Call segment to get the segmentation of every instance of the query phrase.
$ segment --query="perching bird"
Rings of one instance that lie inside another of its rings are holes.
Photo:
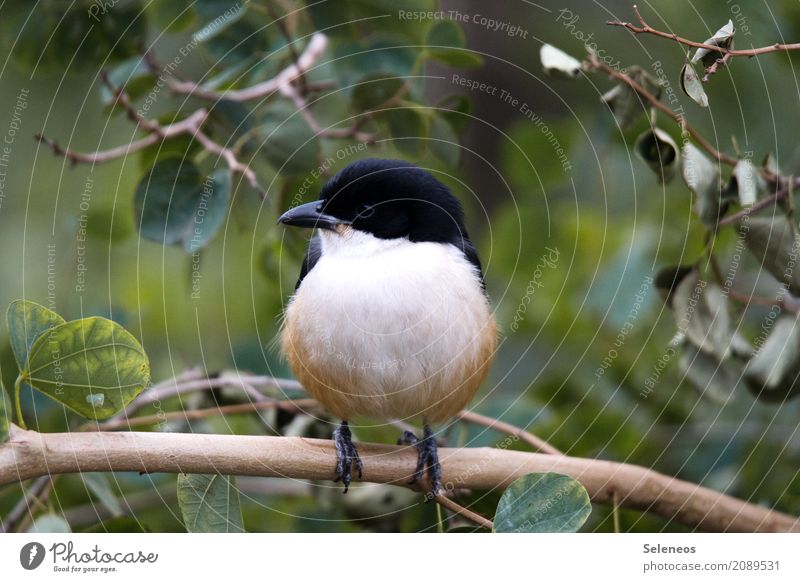
[[[398,442],[415,445],[419,454],[412,484],[428,476],[434,496],[441,488],[441,471],[431,423],[446,421],[466,406],[486,377],[497,346],[497,332],[477,252],[467,236],[461,205],[447,187],[427,172],[407,162],[367,158],[345,167],[324,186],[319,200],[292,208],[278,219],[282,224],[318,229],[311,239],[294,294],[287,305],[281,337],[282,347],[292,371],[314,398],[343,421],[333,435],[337,453],[336,481],[342,480],[347,493],[353,467],[361,478],[362,464],[347,421],[356,418],[422,420],[425,429],[421,440],[408,430]]]

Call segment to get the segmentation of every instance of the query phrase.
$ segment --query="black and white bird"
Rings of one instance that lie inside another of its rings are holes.
[[[484,286],[480,259],[465,230],[462,206],[450,190],[430,173],[407,162],[367,158],[345,167],[324,186],[319,200],[292,208],[279,218],[281,224],[318,229],[310,242],[294,294],[287,305],[281,336],[282,347],[292,371],[314,398],[343,421],[333,436],[337,452],[336,481],[343,481],[346,493],[354,469],[361,478],[362,464],[347,421],[359,418],[421,420],[424,426],[422,440],[407,430],[398,442],[416,445],[419,457],[411,484],[427,478],[433,495],[441,488],[441,471],[431,424],[448,420],[466,406],[486,377],[497,346],[497,328]]]

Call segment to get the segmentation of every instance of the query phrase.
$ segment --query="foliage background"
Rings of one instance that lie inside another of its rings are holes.
[[[691,195],[680,179],[663,188],[632,154],[633,139],[648,125],[643,116],[632,128],[621,131],[599,98],[612,84],[601,75],[570,82],[543,76],[538,57],[539,45],[547,41],[579,57],[584,53],[578,30],[622,62],[650,68],[657,59],[675,84],[684,56],[683,49],[663,39],[639,38],[603,24],[608,18],[631,19],[629,3],[449,1],[442,8],[519,25],[528,35],[512,37],[470,21],[463,24],[468,47],[483,56],[484,67],[465,69],[428,61],[420,72],[419,100],[431,104],[456,91],[475,101],[457,165],[450,165],[424,147],[414,151],[391,142],[377,144],[356,155],[402,157],[439,170],[465,204],[472,236],[479,249],[505,339],[489,380],[474,403],[475,410],[528,428],[570,454],[636,463],[794,514],[800,512],[798,402],[765,405],[738,386],[723,400],[702,396],[671,361],[649,394],[643,391],[675,330],[671,315],[646,281],[662,266],[694,260],[703,250],[702,228],[691,212]],[[109,116],[101,102],[97,74],[109,54],[134,54],[143,38],[165,62],[188,41],[203,15],[188,16],[186,30],[163,33],[169,19],[167,3],[150,2],[142,18],[129,22],[147,2],[118,2],[86,41],[80,37],[91,2],[43,2],[0,5],[0,134],[5,130],[22,88],[30,91],[11,150],[0,214],[0,306],[22,297],[51,306],[67,318],[104,314],[128,327],[147,349],[156,382],[197,364],[210,372],[234,368],[284,377],[289,373],[272,343],[282,307],[293,287],[305,239],[274,225],[306,175],[288,179],[256,153],[254,165],[268,193],[265,199],[240,185],[224,229],[201,255],[201,298],[191,299],[192,257],[182,249],[138,239],[133,217],[132,195],[146,168],[138,155],[94,167],[69,164],[32,140],[39,130],[81,152],[129,142],[136,134],[124,115]],[[772,150],[788,172],[798,166],[796,57],[776,54],[735,62],[707,87],[712,107],[702,110],[677,91],[688,118],[722,149],[730,151],[730,135],[757,158]],[[436,510],[403,490],[376,486],[357,488],[345,498],[335,486],[240,478],[246,530],[257,531],[429,530],[435,527]],[[800,39],[800,9],[796,2],[682,0],[639,5],[663,28],[700,41],[733,17],[741,47]],[[97,528],[183,531],[175,498],[175,476],[115,474],[110,482],[125,515]],[[325,434],[331,427],[321,420],[309,426],[293,418],[252,414],[169,425],[169,430],[253,434]],[[59,479],[47,510],[64,515],[76,531],[102,522],[100,503],[78,475]],[[393,14],[378,26],[385,33],[414,36],[432,23],[400,20],[394,3],[346,1],[350,15]],[[28,391],[23,406],[41,431],[75,428],[76,420],[54,403]],[[85,291],[75,292],[80,200],[91,183]],[[503,438],[486,430],[457,425],[446,431],[449,444],[489,446]],[[634,531],[680,531],[683,527],[638,512],[622,511],[622,528]],[[498,94],[503,91],[528,104],[565,150],[572,170],[564,171],[551,136]],[[180,67],[196,79],[217,61],[212,50],[195,50]],[[0,335],[0,359],[5,386],[13,385],[16,373],[7,339]],[[157,102],[158,113],[194,109],[165,89]],[[585,531],[613,531],[609,510],[596,507]],[[358,438],[393,442],[394,428],[376,427],[357,431]],[[210,406],[212,395],[164,403],[165,410]],[[0,488],[0,515],[20,499],[20,486]],[[498,88],[495,96],[453,83],[453,74]],[[248,43],[226,67],[281,40],[273,34],[262,48]],[[500,493],[476,496],[476,509],[495,507]],[[511,326],[526,293],[532,299],[516,331]],[[558,250],[555,267],[541,267],[547,248]],[[201,2],[208,14],[224,12],[225,2]],[[612,346],[627,322],[633,324],[622,345]],[[756,330],[761,313],[755,307],[747,314]],[[322,144],[334,153],[345,141]],[[353,38],[373,33],[365,24]],[[341,83],[351,82],[339,71],[332,71]],[[435,4],[419,0],[409,10]]]

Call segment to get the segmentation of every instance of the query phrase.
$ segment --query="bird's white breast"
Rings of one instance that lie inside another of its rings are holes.
[[[367,416],[380,419],[423,417],[433,422],[449,417],[465,406],[484,379],[496,345],[496,330],[488,301],[482,290],[477,269],[451,244],[381,239],[349,228],[338,232],[322,232],[322,256],[304,279],[288,306],[281,340],[293,371],[315,397],[339,417]]]

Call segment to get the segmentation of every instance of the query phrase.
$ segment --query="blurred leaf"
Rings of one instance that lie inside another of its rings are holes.
[[[669,134],[658,128],[654,128],[645,132],[638,137],[635,143],[634,150],[637,157],[644,161],[655,174],[659,183],[668,183],[674,178],[679,160],[677,145]]]
[[[704,397],[720,405],[725,404],[735,390],[741,377],[741,365],[735,360],[728,359],[723,363],[714,355],[701,350],[695,345],[686,341],[683,346],[678,361],[679,367],[682,373],[694,388]]]
[[[482,57],[475,53],[465,50],[465,40],[463,31],[460,26],[451,20],[435,20],[428,30],[425,43],[427,47],[426,54],[431,58],[451,67],[460,68],[473,68],[481,66],[483,62]]]
[[[686,142],[683,149],[682,175],[686,184],[695,195],[695,211],[708,228],[715,228],[719,218],[723,213],[719,167],[698,148],[690,142]]]
[[[777,160],[773,152],[768,152],[765,156],[762,163],[762,167],[773,174],[778,175],[782,173],[778,165]]]
[[[264,122],[257,130],[256,143],[252,143],[276,171],[284,176],[291,175],[305,174],[319,165],[319,141],[296,110],[285,101],[271,106],[264,118]]]
[[[85,485],[97,500],[115,517],[123,515],[123,511],[119,501],[112,489],[108,474],[96,472],[88,472],[80,474]]]
[[[27,531],[29,533],[71,533],[71,529],[69,525],[63,517],[52,513],[48,513],[39,516],[33,521]]]
[[[0,445],[9,439],[9,426],[12,421],[12,404],[8,395],[2,383],[0,381]]]
[[[404,78],[411,75],[418,56],[419,50],[409,46],[407,37],[390,34],[376,34],[356,41],[340,42],[333,45],[333,68],[341,86],[345,88],[345,94],[349,93],[352,85],[354,90],[363,78],[372,75],[382,78],[393,76]]]
[[[150,382],[149,361],[141,345],[131,334],[116,322],[100,317],[91,317],[60,324],[39,335],[30,349],[28,360],[20,375],[24,382],[86,418],[100,420],[108,418],[126,407]]]
[[[687,339],[697,347],[721,360],[725,359],[731,352],[731,344],[734,328],[728,310],[727,297],[718,285],[706,283],[695,270],[685,276],[674,290],[672,301],[673,315],[678,329],[686,335]]]
[[[64,319],[56,313],[34,302],[25,300],[15,300],[9,306],[7,313],[7,324],[9,335],[9,339],[19,370],[24,368],[28,358],[28,354],[35,340],[44,332],[58,325],[65,323]]]
[[[398,77],[378,73],[376,74],[370,74],[362,78],[352,92],[351,103],[354,110],[360,112],[372,110],[381,107],[401,92],[404,88],[405,82]]]
[[[540,61],[546,74],[566,78],[576,78],[580,74],[581,68],[581,62],[563,51],[549,44],[543,44],[540,50]]]
[[[188,161],[194,158],[195,154],[203,150],[199,143],[195,140],[193,136],[182,134],[165,140],[144,149],[139,152],[138,166],[143,170],[147,170],[158,161],[168,158],[177,158],[184,159]]]
[[[139,520],[135,518],[127,516],[122,516],[118,517],[114,517],[80,530],[80,533],[146,533],[150,531],[143,526]]]
[[[203,180],[199,170],[190,162],[175,158],[167,158],[157,162],[139,182],[134,197],[136,221],[143,238],[164,244],[181,244],[187,252],[193,252],[205,246],[214,236],[224,222],[231,196],[231,181],[228,169],[217,170]]]
[[[130,99],[134,101],[144,95],[153,87],[155,78],[150,71],[142,56],[135,56],[108,70],[108,82],[117,89],[123,89]],[[100,84],[100,98],[103,106],[107,107],[116,101],[116,97],[105,84]]]
[[[797,263],[798,255],[800,251],[800,237],[796,234],[793,226],[785,215],[779,214],[773,217],[751,217],[745,222],[740,223],[740,229],[743,233],[745,245],[760,264],[782,284],[786,284],[792,294],[796,296],[800,295],[800,267]]]
[[[750,391],[761,400],[769,402],[781,402],[800,393],[800,384],[797,379],[800,372],[800,324],[796,316],[782,315],[775,322],[769,335],[745,368],[745,381]]]
[[[470,122],[470,115],[473,109],[473,104],[471,99],[467,96],[462,94],[455,93],[446,96],[440,99],[436,106],[439,110],[438,112],[453,128],[457,133],[461,133]]]
[[[668,307],[671,307],[673,294],[676,288],[685,277],[694,270],[693,266],[676,265],[664,267],[658,271],[654,278],[654,286],[660,293]]]
[[[570,477],[554,473],[531,473],[514,481],[502,495],[494,520],[494,531],[501,533],[526,533],[577,532],[591,513],[591,503],[585,488],[576,480]]]
[[[681,87],[685,94],[702,107],[708,107],[708,98],[701,81],[691,63],[687,62],[683,67],[681,73]]]
[[[428,134],[428,121],[423,112],[410,102],[400,102],[397,107],[384,110],[377,114],[377,118],[386,124],[392,139],[392,145],[400,151],[412,157],[420,156],[426,145],[426,138]]]
[[[732,176],[735,182],[734,186],[738,195],[739,204],[743,206],[749,206],[756,202],[758,186],[758,173],[754,165],[750,159],[740,159],[734,169]]]
[[[623,130],[628,127],[646,110],[646,104],[636,91],[626,83],[620,83],[607,92],[602,97],[602,101],[607,104],[612,111],[617,122]],[[628,70],[628,76],[647,91],[657,97],[661,94],[662,86],[659,81],[639,66],[630,66]]]
[[[172,0],[150,0],[145,6],[145,10],[150,21],[158,30],[172,33],[183,32],[194,22],[194,13],[190,5]]]
[[[18,2],[3,4],[3,15],[0,19],[0,42],[4,53],[26,68],[30,74],[33,70],[63,72],[69,67],[70,71],[91,69],[95,70],[100,62],[110,65],[138,54],[140,47],[146,44],[146,20],[138,2],[105,3],[99,2],[74,2],[65,4],[58,2],[40,2],[36,3]]]
[[[450,124],[440,114],[434,113],[429,117],[429,128],[430,138],[427,143],[430,151],[439,159],[449,166],[454,168],[458,165],[461,153],[461,148],[458,137]]]
[[[703,44],[729,49],[733,48],[733,39],[735,30],[731,19],[710,38],[706,40]],[[702,60],[703,65],[706,67],[713,65],[716,60],[722,56],[721,53],[702,48],[698,48],[692,58],[690,62],[695,63]]]
[[[186,530],[191,533],[215,533],[244,532],[238,491],[235,478],[230,476],[215,475],[178,474],[178,500]]]

